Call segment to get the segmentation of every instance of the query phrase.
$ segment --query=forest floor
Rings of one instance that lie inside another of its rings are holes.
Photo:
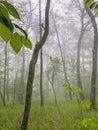
[[[76,102],[78,101],[72,101],[66,100],[67,101],[62,100],[59,100],[57,106],[54,105],[54,101],[53,100],[51,101],[46,101],[45,104],[44,108],[40,108],[39,103],[39,101],[33,101],[29,120],[28,129],[29,130],[98,130],[98,126],[95,125],[98,123],[98,122],[96,124],[95,118],[98,120],[98,109],[94,111],[86,110],[85,108],[85,110]],[[20,125],[22,120],[23,112],[23,105],[17,104],[9,104],[5,107],[1,107],[0,105],[0,130],[20,130]],[[78,122],[80,122],[83,120],[85,120],[84,123],[83,121],[81,126],[81,123],[77,129],[77,126]],[[83,125],[86,126],[84,129]],[[81,108],[83,109],[81,113]],[[88,121],[86,122],[86,118]],[[90,126],[88,125],[93,124]]]

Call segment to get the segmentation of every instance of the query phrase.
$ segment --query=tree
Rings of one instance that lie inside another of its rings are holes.
[[[58,58],[56,57],[52,58],[51,56],[50,58],[50,62],[47,72],[47,78],[52,88],[53,93],[55,101],[55,105],[57,105],[57,100],[56,87],[55,89],[56,84],[57,74],[60,73],[60,68],[58,68],[62,65],[61,64]]]
[[[4,63],[5,61],[4,66],[4,92],[3,90],[4,102],[5,102],[4,107],[6,104],[6,87],[7,83],[6,85],[7,81],[7,53],[8,49],[7,48],[7,44],[5,44],[5,58]]]
[[[91,109],[95,109],[96,107],[96,89],[97,75],[97,48],[98,44],[97,46],[98,39],[98,35],[97,24],[95,18],[95,17],[87,5],[85,5],[85,7],[86,11],[90,18],[93,26],[94,36],[94,42],[93,49],[92,64],[92,71],[91,84],[90,99],[91,105]]]
[[[15,52],[18,53],[21,49],[23,45],[30,49],[32,49],[32,45],[29,39],[28,40],[28,36],[26,32],[21,27],[14,23],[13,22],[10,17],[10,15],[14,17],[15,18],[20,20],[20,17],[17,11],[14,7],[14,6],[9,3],[9,2],[1,0],[0,3],[0,36],[7,44],[9,41],[11,47],[12,47]],[[5,104],[6,84],[8,84],[8,80],[6,80],[6,73],[8,78],[7,65],[7,45],[6,43],[5,48],[5,62],[4,77],[4,89],[3,94],[1,94],[2,96],[0,97],[5,96],[1,99],[5,100],[3,102],[4,106]],[[21,34],[18,33],[18,30],[20,30]],[[7,89],[8,91],[8,88]]]
[[[35,46],[32,56],[29,67],[29,70],[27,83],[26,96],[25,103],[24,114],[21,126],[21,130],[27,130],[28,123],[28,119],[29,117],[31,104],[32,92],[32,88],[34,80],[35,72],[35,68],[38,57],[39,52],[42,47],[45,43],[47,39],[49,31],[49,14],[50,4],[50,0],[47,0],[45,12],[45,28],[44,33],[40,41],[38,42],[37,43]]]
[[[83,89],[81,78],[80,69],[80,57],[81,45],[83,37],[85,31],[84,22],[85,13],[85,9],[82,9],[79,5],[80,14],[80,18],[81,28],[80,35],[78,39],[77,50],[77,82],[80,89]],[[82,99],[84,99],[84,94],[80,93],[80,99],[84,100]],[[78,0],[78,2],[79,2],[79,1]],[[80,6],[80,3],[79,4]]]
[[[63,69],[65,81],[67,83],[69,83],[67,75],[65,62],[63,54],[60,40],[58,31],[55,19],[53,13],[51,11],[51,13],[53,20],[56,33],[58,43],[60,51],[62,61],[63,65]],[[72,95],[70,91],[69,90],[69,95],[71,101],[72,99]]]
[[[41,47],[40,54],[40,106],[43,107],[44,106],[44,102],[43,91],[43,51]],[[41,0],[39,0],[39,23],[40,37],[40,41],[42,37],[42,27],[41,14]]]

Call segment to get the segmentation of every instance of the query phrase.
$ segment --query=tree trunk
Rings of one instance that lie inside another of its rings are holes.
[[[43,107],[44,106],[44,102],[43,89],[43,52],[41,48],[40,53],[40,106]]]
[[[24,80],[25,67],[25,48],[23,46],[22,55],[22,62],[21,75],[20,87],[19,90],[20,88],[19,97],[19,102],[22,103],[23,103],[24,99],[25,87],[24,81],[25,79]]]
[[[97,46],[98,42],[98,37],[97,24],[95,18],[95,17],[89,8],[85,5],[85,7],[86,11],[90,18],[93,26],[94,34],[94,43],[93,50],[92,54],[93,52],[92,61],[92,70],[91,85],[90,97],[91,107],[89,108],[93,109],[96,109],[96,90],[97,76],[97,50],[98,44]]]
[[[17,71],[18,71],[16,67],[15,74],[14,84],[13,93],[13,104],[15,104],[16,100],[16,95],[17,83]]]
[[[43,51],[41,47],[40,54],[40,106],[43,107],[44,106],[44,102],[43,91]],[[41,20],[41,0],[39,0],[39,23],[40,37],[40,41],[42,37],[42,33]]]
[[[21,126],[21,130],[27,130],[28,125],[28,121],[29,117],[31,104],[32,92],[32,88],[35,75],[35,67],[38,57],[39,52],[42,47],[45,43],[46,42],[49,31],[49,12],[50,4],[50,0],[47,0],[45,12],[45,30],[43,35],[41,39],[35,46],[31,61],[30,60],[29,71],[27,83],[26,97],[25,102],[25,106],[23,118]]]
[[[57,98],[54,86],[54,78],[55,74],[54,71],[55,71],[53,67],[52,76],[51,75],[52,79],[51,81],[48,73],[47,74],[47,78],[52,87],[52,89],[55,101],[55,105],[57,105]]]
[[[6,104],[3,96],[0,90],[0,96],[4,107],[5,105]]]
[[[63,65],[63,69],[65,81],[67,83],[69,83],[66,71],[65,60],[64,59],[62,50],[60,41],[59,36],[59,34],[57,28],[56,22],[53,14],[51,13],[53,20],[56,33],[57,37],[57,39],[60,51],[62,61]],[[72,94],[70,90],[69,93],[70,100],[72,100]]]
[[[7,93],[7,101],[9,101],[9,49],[7,45],[7,81],[6,85]]]
[[[81,45],[84,33],[84,28],[83,24],[85,23],[83,23],[84,17],[84,10],[81,11],[81,17],[80,15],[81,21],[81,30],[80,34],[77,45],[77,79],[78,87],[83,90],[82,82],[81,80],[81,76],[80,67],[81,69],[80,62],[80,57]],[[84,98],[84,94],[80,93],[80,99],[84,100],[85,96]]]
[[[6,84],[7,78],[6,80],[7,71],[7,67],[6,69],[7,65],[7,42],[5,45],[5,56],[4,69],[4,88],[3,92],[4,104],[5,102],[4,107],[6,104]]]

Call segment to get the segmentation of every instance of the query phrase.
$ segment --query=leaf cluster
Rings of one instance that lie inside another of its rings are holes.
[[[9,2],[2,0],[0,0],[0,36],[6,43],[9,42],[14,51],[17,53],[20,51],[23,45],[28,48],[31,49],[32,49],[32,44],[28,37],[28,36],[25,30],[23,29],[18,25],[12,22],[11,18],[9,17],[11,16],[15,18],[16,19],[20,20],[20,18],[19,14],[13,5],[12,6]],[[20,34],[14,30],[16,30],[16,29],[20,31],[22,33]]]
[[[98,3],[93,0],[86,0],[86,4],[89,5],[90,9],[93,9],[98,10]]]
[[[98,126],[98,120],[95,118],[86,118],[82,120],[83,121],[78,122],[76,126],[77,128],[77,130],[97,130]]]
[[[82,94],[84,94],[84,90],[80,89],[82,88],[72,86],[71,84],[66,84],[66,82],[63,86],[65,87],[67,91],[71,91],[73,95],[75,95],[79,93]]]

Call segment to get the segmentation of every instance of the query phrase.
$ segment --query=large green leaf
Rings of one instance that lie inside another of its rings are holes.
[[[20,19],[19,13],[17,11],[11,4],[6,1],[0,1],[0,3],[2,3],[7,9],[10,14],[14,17]]]
[[[11,20],[6,19],[6,17],[2,15],[0,15],[0,23],[4,24],[7,28],[8,27],[11,32],[13,32],[14,28],[12,23]]]
[[[17,53],[21,50],[22,46],[21,36],[17,33],[14,33],[10,41],[10,44],[14,51]]]
[[[11,31],[4,25],[1,23],[0,24],[0,37],[2,37],[6,43],[7,42],[8,42],[12,35]]]
[[[94,1],[92,0],[86,0],[85,4],[86,2],[86,4],[90,4]]]
[[[30,49],[32,49],[32,45],[31,41],[27,38],[23,36],[21,36],[23,44],[24,44],[24,46]]]
[[[6,19],[10,20],[8,12],[6,8],[0,3],[0,14],[6,17]]]
[[[16,24],[13,25],[20,30],[25,36],[27,39],[27,35],[26,31]]]

